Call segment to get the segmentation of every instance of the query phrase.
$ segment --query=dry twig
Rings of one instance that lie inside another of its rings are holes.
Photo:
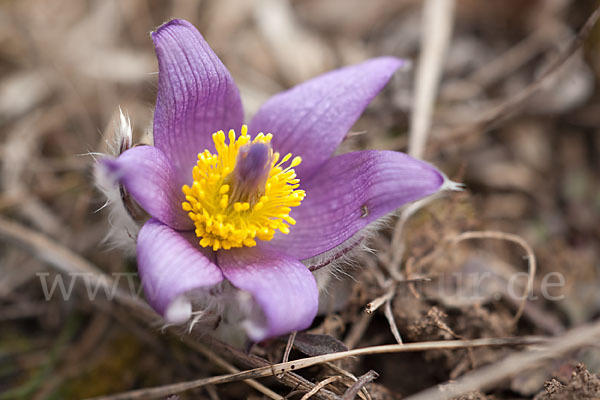
[[[315,386],[315,387],[305,394],[301,399],[302,400],[307,400],[313,396],[317,393],[323,388],[327,385],[336,381],[343,379],[343,377],[338,375],[334,376],[332,376],[323,380],[316,385]]]
[[[110,286],[113,282],[111,277],[105,274],[97,267],[64,247],[41,234],[10,221],[0,217],[0,236],[6,239],[26,248],[42,260],[48,263],[62,273],[89,274],[90,279],[97,287]],[[143,302],[118,288],[116,289],[114,299],[129,309],[134,316],[142,319],[147,323],[152,323],[160,318]],[[203,353],[207,358],[226,371],[233,373],[239,371],[215,353],[199,343],[195,342],[195,348]],[[250,380],[244,380],[247,384],[264,394],[273,399],[281,399],[282,397],[258,382]],[[310,388],[314,386],[296,376],[282,381],[293,387],[301,383]],[[173,334],[180,335],[175,330],[169,329]],[[185,336],[190,341],[189,336]]]
[[[454,382],[447,385],[442,393],[437,387],[428,389],[416,395],[410,397],[405,400],[447,400],[468,392],[478,390],[484,390],[505,379],[532,368],[549,359],[557,357],[568,352],[587,345],[596,344],[600,338],[600,321],[595,323],[571,330],[564,335],[549,342],[542,348],[512,354],[502,360],[466,374]]]
[[[353,400],[362,388],[368,383],[378,378],[379,374],[372,370],[371,370],[366,373],[360,377],[358,379],[343,395],[342,400]]]
[[[159,387],[130,391],[108,396],[96,397],[92,400],[130,400],[163,397],[168,395],[202,387],[209,384],[220,384],[277,375],[355,356],[407,352],[416,352],[445,349],[449,350],[481,347],[527,345],[543,343],[547,340],[540,338],[522,337],[520,338],[495,338],[468,340],[435,341],[416,343],[385,345],[376,346],[333,353],[271,365],[237,373],[166,385]]]
[[[528,279],[526,287],[518,309],[513,319],[513,323],[516,323],[520,318],[523,313],[527,300],[528,295],[533,291],[533,286],[536,269],[536,258],[530,245],[522,238],[518,235],[495,231],[483,231],[479,232],[465,232],[453,238],[451,243],[456,244],[463,240],[474,239],[496,239],[508,241],[515,243],[521,246],[527,253],[526,257],[528,261]]]
[[[424,151],[431,122],[431,117],[435,98],[442,70],[443,62],[450,39],[454,13],[454,0],[428,0],[424,2],[423,13],[422,38],[422,50],[416,75],[416,83],[414,107],[411,116],[411,127],[409,139],[409,153],[416,158],[421,158]]]
[[[388,299],[385,303],[384,310],[384,314],[389,324],[391,332],[398,344],[402,344],[403,342],[392,311],[391,303],[391,299]]]

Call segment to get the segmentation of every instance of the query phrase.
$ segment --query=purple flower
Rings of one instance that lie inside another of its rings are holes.
[[[401,153],[389,151],[361,151],[331,157],[334,151],[370,101],[374,98],[404,61],[390,57],[382,57],[330,72],[276,95],[266,102],[246,127],[243,123],[243,110],[238,90],[228,71],[194,27],[184,20],[172,20],[152,34],[159,64],[158,94],[154,118],[154,146],[131,147],[116,159],[105,159],[103,165],[152,217],[141,229],[137,238],[137,258],[148,301],[168,322],[183,323],[192,317],[192,303],[199,298],[214,297],[228,288],[238,293],[237,309],[229,314],[229,319],[236,315],[249,338],[255,341],[307,328],[312,323],[318,308],[318,288],[310,268],[311,260],[329,258],[345,252],[362,238],[365,227],[404,204],[438,192],[446,182],[445,177],[432,166]]]

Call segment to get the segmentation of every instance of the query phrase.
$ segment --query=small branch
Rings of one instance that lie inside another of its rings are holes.
[[[384,310],[384,314],[388,321],[390,328],[391,332],[398,344],[403,344],[402,338],[401,336],[394,317],[391,306],[391,299],[388,299],[385,303]]]
[[[290,354],[296,337],[297,331],[293,331],[290,335],[287,342],[283,357],[282,362],[286,362],[289,360],[289,356]],[[283,378],[283,374],[276,377],[278,378],[279,379]]]
[[[301,398],[300,400],[307,400],[317,393],[323,388],[327,385],[333,382],[343,379],[343,377],[338,375],[339,376],[333,376],[325,379],[320,382],[312,389]]]
[[[519,245],[527,252],[528,268],[528,281],[521,302],[512,322],[516,324],[522,315],[526,305],[528,295],[533,291],[533,287],[536,270],[536,259],[531,247],[524,239],[517,235],[496,231],[471,231],[469,232],[465,232],[451,239],[451,243],[456,244],[463,240],[474,239],[495,239],[509,241]]]
[[[454,0],[426,0],[423,7],[422,40],[422,51],[416,73],[416,82],[414,106],[411,116],[411,128],[409,138],[409,154],[417,158],[422,158],[431,124],[431,117],[441,74],[444,59],[450,39],[454,15]]]
[[[358,343],[362,337],[369,326],[373,316],[373,314],[365,313],[361,313],[358,319],[352,326],[349,332],[344,341],[344,342],[348,349],[353,349]]]
[[[522,371],[529,370],[549,359],[554,359],[564,354],[584,346],[597,344],[600,339],[600,321],[579,328],[573,329],[566,334],[549,342],[542,348],[512,354],[500,361],[481,368],[466,374],[454,382],[444,386],[444,392],[440,391],[437,386],[428,389],[404,400],[447,400],[471,391],[489,389],[495,384],[517,374]]]
[[[209,360],[216,365],[226,371],[230,373],[239,373],[240,371],[221,357],[207,347],[202,345],[197,345],[193,347],[200,352],[205,358]],[[249,386],[268,397],[275,400],[283,400],[284,398],[278,394],[255,380],[251,379],[247,379],[243,381]]]
[[[378,297],[366,305],[364,311],[369,314],[373,313],[386,302],[393,298],[395,294],[396,290],[396,286],[392,285],[383,295]]]
[[[444,254],[447,250],[447,244],[451,245],[455,245],[464,240],[477,239],[493,239],[509,241],[520,245],[527,253],[526,257],[528,261],[528,278],[527,285],[517,311],[512,322],[517,323],[524,311],[526,304],[528,295],[533,291],[533,287],[537,266],[535,255],[532,248],[524,239],[517,235],[496,231],[468,231],[452,237],[446,237],[443,244],[435,249],[430,253],[417,261],[415,267],[418,269]]]
[[[47,263],[61,273],[70,274],[89,274],[91,283],[97,287],[108,285],[108,289],[112,290],[113,281],[111,277],[103,273],[99,268],[76,254],[69,249],[41,234],[16,223],[0,217],[0,237],[26,249],[41,260]],[[115,292],[114,300],[128,310],[130,314],[147,324],[153,324],[161,319],[148,305],[138,298],[134,298],[128,293],[118,288]],[[175,328],[169,328],[168,331],[175,336],[179,337],[189,346],[200,352],[207,358],[226,371],[233,372],[238,371],[231,364],[199,342],[188,336],[184,336]],[[228,347],[215,340],[213,347],[218,349],[220,355],[235,353],[237,362],[244,363],[248,367],[269,365],[267,361],[259,358],[252,358],[244,353]],[[281,379],[282,383],[294,388],[299,386],[308,390],[312,389],[314,385],[305,379],[290,371]],[[262,393],[274,399],[278,399],[282,397],[255,381],[248,381],[247,383]],[[334,395],[322,390],[320,398],[327,399],[335,399]],[[96,305],[105,303],[92,302]],[[84,288],[80,284],[77,288]]]
[[[547,341],[540,338],[522,338],[493,338],[469,340],[437,341],[404,344],[384,345],[333,353],[271,365],[237,373],[166,385],[159,387],[130,391],[109,396],[95,397],[94,400],[131,400],[164,397],[176,393],[198,388],[210,384],[220,384],[234,382],[242,380],[259,378],[277,375],[351,357],[366,355],[409,352],[415,352],[444,349],[448,350],[495,346],[507,346],[539,344]]]
[[[64,246],[40,233],[4,218],[0,217],[0,236],[8,241],[24,248],[42,261],[47,263],[59,272],[66,274],[86,274],[92,286],[103,289],[106,294],[113,290],[114,284],[113,279],[87,260],[79,256]],[[152,311],[148,305],[138,299],[132,297],[129,293],[117,288],[114,293],[114,298],[122,304],[135,310],[137,315],[156,318],[156,314]]]
[[[204,355],[207,359],[211,359],[211,355],[216,353],[221,357],[226,358],[245,368],[250,369],[264,367],[270,367],[272,364],[266,360],[257,356],[248,354],[221,341],[212,337],[206,337],[211,342],[205,345],[188,335],[182,337],[177,331],[175,327],[170,332],[175,336],[180,337],[182,341],[193,349]],[[314,384],[303,377],[289,370],[279,381],[290,388],[304,392],[312,390]],[[313,397],[323,400],[335,400],[339,398],[330,391],[323,389]]]
[[[344,369],[335,365],[334,363],[326,363],[324,365],[336,372],[350,379],[355,383],[358,379],[355,375]],[[364,387],[363,387],[359,393],[357,394],[364,400],[371,400],[371,397]],[[351,386],[350,384],[349,387]]]
[[[365,374],[359,377],[357,381],[343,394],[342,400],[353,400],[361,389],[368,383],[378,378],[379,374],[371,369]]]
[[[404,276],[400,271],[400,266],[405,249],[405,245],[403,242],[404,229],[408,219],[423,207],[435,199],[435,196],[430,196],[410,204],[403,208],[394,228],[391,241],[389,248],[392,252],[391,256],[391,260],[388,266],[388,270],[393,279],[399,281],[403,280]]]
[[[450,41],[454,16],[455,0],[426,0],[423,7],[422,42],[422,51],[416,73],[415,96],[414,106],[411,115],[409,139],[409,154],[416,158],[422,158],[424,153],[431,124],[431,119],[437,91],[441,75],[444,58]],[[431,201],[431,197],[418,201],[404,208],[396,224],[391,242],[391,262],[388,267],[391,276],[396,280],[403,280],[400,270],[400,264],[405,248],[402,239],[405,224],[409,217]]]

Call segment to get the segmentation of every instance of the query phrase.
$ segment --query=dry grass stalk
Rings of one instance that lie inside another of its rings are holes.
[[[524,291],[520,305],[513,319],[513,323],[517,323],[524,311],[527,301],[528,295],[533,291],[533,287],[536,270],[536,259],[532,248],[524,239],[517,235],[494,231],[482,231],[480,232],[465,232],[451,239],[452,244],[454,245],[462,241],[472,239],[495,239],[509,241],[520,245],[527,253],[526,257],[528,262],[528,276],[527,285]]]
[[[342,400],[353,400],[362,388],[368,383],[378,378],[379,374],[372,370],[371,370],[366,373],[360,377],[358,379],[343,395]]]
[[[426,0],[423,7],[422,42],[422,52],[416,74],[416,84],[414,108],[411,117],[411,128],[409,138],[409,154],[417,158],[421,158],[424,152],[431,123],[431,117],[447,48],[450,42],[455,7],[454,0]]]
[[[89,400],[130,400],[162,397],[181,392],[202,387],[211,384],[220,384],[258,378],[273,376],[347,358],[366,355],[412,352],[417,352],[443,349],[447,350],[497,346],[513,346],[539,344],[547,342],[547,339],[531,337],[521,337],[519,338],[497,338],[466,340],[455,340],[386,345],[375,346],[333,353],[280,363],[232,374],[217,376],[190,381],[177,383],[153,388],[136,390],[108,396],[95,397]]]
[[[317,393],[322,389],[329,384],[343,379],[343,377],[338,375],[336,376],[332,376],[325,379],[321,381],[312,389],[303,396],[302,396],[301,400],[307,400],[314,396]]]
[[[543,346],[523,352],[514,353],[500,361],[478,369],[466,374],[452,383],[445,386],[443,393],[436,387],[428,389],[416,395],[409,397],[405,400],[448,400],[456,396],[476,390],[487,390],[497,383],[521,372],[535,367],[548,360],[585,346],[596,344],[600,338],[600,321],[571,330],[565,334],[548,342]]]

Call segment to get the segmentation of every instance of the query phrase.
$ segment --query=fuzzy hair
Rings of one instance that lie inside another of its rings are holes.
[[[193,331],[203,334],[214,335],[232,344],[243,347],[249,344],[248,332],[254,332],[255,336],[259,336],[266,323],[264,314],[250,293],[235,288],[226,280],[214,287],[195,290],[184,294],[180,299],[183,305],[191,305],[191,313],[187,321],[180,325],[182,334]],[[359,266],[353,256],[358,252],[373,252],[368,245],[369,238],[392,218],[394,212],[371,223],[338,246],[321,254],[301,261],[314,273],[320,297],[328,294],[328,286],[332,279],[353,278],[347,269]],[[123,189],[102,164],[97,162],[94,168],[95,184],[106,198],[106,202],[99,210],[108,209],[111,228],[103,241],[112,247],[121,249],[128,255],[135,256],[136,239],[140,226],[132,217],[123,200]],[[132,127],[129,119],[119,108],[119,117],[112,140],[107,140],[108,154],[100,154],[99,157],[117,157],[132,146]],[[451,181],[444,176],[445,181],[440,191],[462,189],[461,185]],[[171,325],[162,323],[163,329]]]
[[[192,305],[192,311],[189,319],[183,323],[179,325],[181,334],[188,334],[193,331],[197,334],[214,336],[232,345],[242,348],[248,346],[251,342],[248,335],[261,336],[266,328],[265,316],[261,308],[250,293],[233,287],[227,280],[209,289],[204,288],[191,291],[182,295],[181,299]],[[162,329],[173,325],[171,324],[163,324]]]
[[[356,260],[353,256],[358,253],[363,252],[374,252],[368,244],[371,237],[384,226],[388,225],[397,212],[393,212],[374,221],[348,239],[337,247],[318,255],[302,261],[313,273],[317,282],[320,298],[328,295],[328,288],[332,278],[340,280],[344,277],[349,277],[354,280],[350,270],[359,267]],[[446,175],[442,174],[444,181],[438,192],[424,199],[413,202],[403,207],[408,214],[412,214],[422,207],[426,204],[438,198],[448,191],[460,191],[464,190],[464,185],[450,180]]]
[[[354,255],[359,252],[372,252],[372,249],[367,245],[371,236],[390,220],[391,215],[379,219],[371,223],[338,246],[330,250],[308,259],[302,260],[303,264],[307,266],[312,271],[317,283],[320,292],[326,292],[328,284],[332,278],[340,279],[345,276],[349,276],[347,268],[356,266]]]
[[[133,256],[135,253],[136,238],[140,228],[137,222],[132,218],[125,205],[122,198],[122,188],[114,179],[100,162],[96,162],[94,169],[94,179],[97,187],[106,199],[105,204],[96,211],[100,211],[104,209],[108,209],[108,220],[111,228],[105,237],[104,242],[113,248],[119,248],[125,252],[128,256]],[[124,151],[132,147],[132,127],[129,119],[119,107],[119,119],[115,126],[114,137],[106,142],[109,154],[99,154],[100,158],[113,157],[117,157]]]

